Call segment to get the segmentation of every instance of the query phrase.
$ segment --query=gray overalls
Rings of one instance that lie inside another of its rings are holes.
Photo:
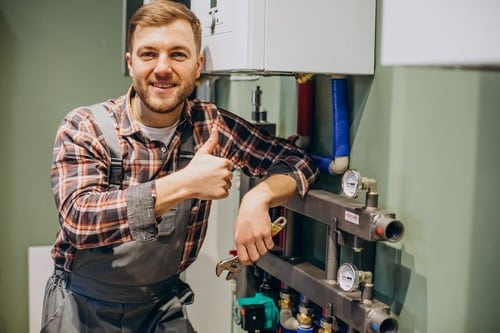
[[[182,306],[193,302],[194,294],[188,285],[179,279],[177,272],[183,249],[192,201],[187,199],[162,216],[161,222],[157,226],[157,237],[150,241],[132,241],[115,245],[76,251],[71,273],[57,269],[47,282],[42,319],[42,332],[167,332],[194,332],[189,320],[184,315]],[[181,152],[190,151],[191,156],[183,158],[178,162],[181,169],[189,162],[193,151],[192,128],[189,124],[185,124],[182,136]]]

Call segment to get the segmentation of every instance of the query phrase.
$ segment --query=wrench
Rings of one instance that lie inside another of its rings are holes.
[[[240,266],[240,262],[237,255],[232,257],[219,261],[216,266],[216,274],[218,278],[221,275],[223,271],[227,270],[229,272],[226,276],[226,280],[234,279],[241,270]],[[274,221],[271,225],[272,230],[271,231],[273,237],[281,231],[285,225],[286,225],[287,221],[285,217],[281,216]]]

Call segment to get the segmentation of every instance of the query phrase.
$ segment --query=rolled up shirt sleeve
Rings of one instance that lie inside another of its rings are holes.
[[[266,132],[254,126],[247,121],[219,108],[215,121],[219,132],[219,138],[220,152],[221,156],[229,159],[236,165],[242,168],[243,172],[249,176],[260,177],[264,177],[271,174],[282,173],[287,174],[294,177],[297,183],[297,188],[298,192],[301,197],[305,196],[310,187],[317,179],[319,175],[319,170],[316,164],[308,153],[303,149],[296,146],[291,142],[282,138],[271,136]]]
[[[157,234],[156,221],[154,210],[154,198],[152,190],[153,182],[146,182],[148,183],[139,184],[128,189],[125,194],[127,205],[127,214],[130,232],[133,239],[139,241],[147,241],[155,238]]]

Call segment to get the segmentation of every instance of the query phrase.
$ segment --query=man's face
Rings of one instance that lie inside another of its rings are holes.
[[[134,89],[144,105],[148,107],[153,113],[167,113],[175,111],[181,111],[184,101],[193,91],[196,79],[200,76],[201,67],[203,58],[197,51],[192,30],[190,24],[184,20],[179,20],[167,25],[152,27],[138,27],[133,37],[133,48],[130,53],[125,54]]]

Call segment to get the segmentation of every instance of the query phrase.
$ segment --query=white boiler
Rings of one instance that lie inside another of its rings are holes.
[[[311,1],[301,0],[191,0],[191,8],[200,19],[203,29],[203,50],[205,57],[205,65],[204,72],[232,72],[293,73],[374,74],[375,18],[376,0],[315,0]]]

